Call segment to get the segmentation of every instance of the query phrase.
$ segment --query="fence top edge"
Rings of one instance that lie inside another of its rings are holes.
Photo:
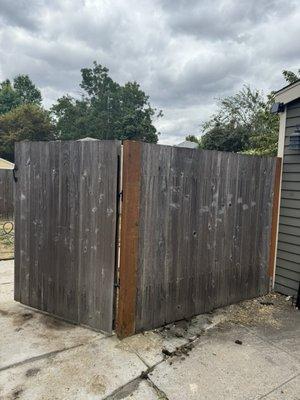
[[[51,143],[84,143],[112,142],[121,142],[121,140],[115,139],[95,139],[91,138],[90,140],[83,140],[79,139],[77,140],[73,139],[69,140],[59,140],[61,139],[55,140],[24,140],[15,142],[15,145],[27,143],[30,144],[36,143],[40,144],[42,143],[46,144]]]
[[[92,139],[90,140],[63,140],[41,141],[43,140],[35,141],[24,140],[15,143],[15,147],[25,144],[32,145],[36,145],[58,143],[56,144],[67,143],[72,144],[76,143],[80,144],[103,143],[109,143],[122,144],[130,142],[136,143],[140,143],[144,147],[152,147],[169,148],[176,152],[195,154],[195,152],[216,154],[225,155],[242,158],[259,159],[274,159],[274,161],[281,158],[276,156],[260,155],[255,155],[238,153],[221,151],[216,150],[198,149],[194,149],[182,147],[178,147],[173,145],[169,145],[154,143],[149,143],[141,141],[131,140],[106,139]]]
[[[238,153],[221,151],[216,150],[198,149],[194,149],[183,147],[178,147],[175,145],[168,145],[156,143],[149,143],[141,141],[128,140],[124,140],[123,143],[128,142],[141,143],[142,146],[147,147],[154,147],[169,148],[175,150],[173,151],[182,152],[187,152],[193,153],[198,152],[205,153],[205,152],[213,154],[227,155],[231,155],[235,157],[238,157],[254,159],[272,159],[276,160],[282,158],[277,156],[259,155],[255,155]]]

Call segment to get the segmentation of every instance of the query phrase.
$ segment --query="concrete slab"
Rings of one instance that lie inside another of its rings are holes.
[[[142,334],[138,334],[123,340],[122,343],[123,348],[133,352],[137,354],[145,363],[148,367],[152,367],[166,358],[162,351],[164,349],[170,352],[174,352],[176,348],[185,344],[189,341],[185,338],[179,338],[173,337],[169,339],[165,339],[163,336],[156,332],[149,331]]]
[[[185,320],[174,323],[153,331],[149,331],[127,338],[122,341],[123,346],[128,349],[132,349],[149,367],[152,367],[165,359],[165,352],[172,353],[176,351],[176,349],[187,344],[192,340],[200,336],[203,332],[211,329],[225,319],[221,312],[213,314],[205,314],[197,316],[189,320]]]
[[[299,400],[299,379],[300,367],[298,358],[300,342],[299,334],[300,316],[283,297],[272,295],[220,309],[211,314],[203,315],[120,341],[115,337],[106,337],[93,331],[58,320],[23,306],[13,301],[13,262],[0,263],[0,395],[0,400],[31,399],[52,400],[57,399],[156,400],[160,399],[177,400],[194,399],[225,400],[252,400],[264,398],[268,400]],[[149,367],[153,369],[148,376],[144,373]],[[241,345],[234,343],[237,339],[242,341]]]
[[[14,260],[9,260],[7,261],[1,261],[0,264],[0,285],[2,284],[9,283],[13,283],[14,275]]]
[[[276,389],[269,394],[263,399],[268,400],[300,400],[300,376],[298,375],[282,386],[277,389]]]
[[[21,362],[29,358],[32,358],[55,351],[61,350],[87,343],[95,339],[104,337],[104,335],[82,327],[76,326],[35,311],[18,303],[13,300],[13,284],[1,282],[0,287],[0,370],[10,365]],[[5,261],[0,263],[0,276],[3,271],[5,277],[2,281],[9,279],[13,273],[13,263]]]
[[[141,381],[137,389],[130,394],[123,399],[125,400],[159,400],[159,398],[155,390],[149,385],[147,381],[143,380],[144,381]]]
[[[251,333],[245,328],[232,325],[228,325],[223,328],[208,334],[209,340],[201,344],[201,337],[195,348],[190,352],[188,357],[172,357],[166,362],[159,364],[149,376],[156,386],[164,392],[170,400],[216,399],[221,400],[248,399],[258,399],[300,372],[300,365],[292,356],[265,342]],[[235,340],[242,340],[242,345],[236,344]]]
[[[290,353],[294,357],[300,360],[300,342],[299,338],[300,334],[300,311],[292,308],[289,301],[288,303],[283,297],[281,307],[275,306],[268,306],[272,309],[273,317],[276,322],[277,323],[273,325],[266,326],[256,325],[249,328],[255,335],[259,336],[282,349]]]
[[[4,283],[0,284],[0,302],[2,309],[4,304],[5,303],[12,303],[14,296],[14,288],[13,283]]]
[[[138,377],[145,368],[144,363],[135,355],[119,347],[120,342],[114,337],[99,340],[70,350],[64,351],[52,356],[0,372],[0,392],[3,399],[20,399],[25,400],[40,399],[73,399],[98,400],[103,399],[114,392],[119,388]]]
[[[161,398],[154,388],[150,384],[147,380],[138,379],[127,385],[123,388],[116,394],[110,397],[109,400],[160,400]]]
[[[18,363],[30,358],[36,357],[47,353],[72,347],[86,343],[105,336],[84,328],[73,325],[36,312],[23,307],[18,304],[14,304],[9,308],[2,309],[0,303],[0,332],[6,332],[0,336],[0,370],[12,364]]]

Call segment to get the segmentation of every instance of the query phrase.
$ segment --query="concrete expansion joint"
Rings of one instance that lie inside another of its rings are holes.
[[[278,386],[277,386],[273,389],[267,393],[260,397],[259,398],[258,400],[264,399],[265,398],[276,391],[277,390],[283,387],[288,383],[292,381],[298,377],[300,376],[300,374],[298,373],[282,383]]]
[[[94,338],[85,342],[71,346],[60,349],[50,352],[42,354],[38,356],[32,357],[19,362],[14,363],[0,368],[0,372],[20,366],[26,364],[31,363],[36,361],[53,357],[56,357],[58,354],[84,346],[95,341],[97,341],[104,340],[112,336],[105,336],[101,338]]]

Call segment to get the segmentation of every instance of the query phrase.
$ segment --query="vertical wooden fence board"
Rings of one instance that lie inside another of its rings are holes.
[[[16,163],[18,167],[18,180],[16,184],[16,261],[15,272],[16,278],[15,299],[21,302],[72,322],[84,324],[96,329],[111,332],[112,326],[115,256],[116,212],[117,205],[116,196],[120,142],[114,141],[58,142],[23,142],[16,145]]]
[[[119,310],[124,313],[123,301],[135,303],[131,310],[130,329],[121,331],[123,336],[192,316],[234,302],[266,293],[268,289],[268,265],[275,164],[275,158],[256,157],[211,151],[202,151],[147,144],[143,143],[139,145],[128,142],[126,146],[126,153],[134,152],[133,146],[139,146],[138,162],[134,168],[134,196],[130,196],[133,183],[127,176],[123,181],[124,201],[122,215],[122,244],[124,254],[128,251],[131,255],[121,258],[120,272],[121,276],[120,289]],[[129,223],[134,232],[134,249],[130,253],[124,241]],[[124,279],[134,273],[129,289]],[[127,204],[130,198],[130,210]],[[132,290],[136,284],[136,291]]]
[[[136,330],[135,324],[136,316],[136,292],[137,278],[139,231],[140,185],[141,153],[141,143],[125,141],[123,145],[123,173],[122,200],[121,238],[119,279],[120,285],[117,309],[117,317],[116,330],[119,337],[125,337],[133,334]]]
[[[116,214],[117,206],[116,202],[117,182],[117,165],[120,148],[116,143],[109,141],[102,142],[81,142],[81,151],[85,156],[81,156],[80,189],[81,196],[80,225],[80,231],[81,241],[79,247],[80,251],[79,278],[80,307],[79,312],[80,323],[99,329],[111,332],[113,316],[114,274],[115,264]],[[100,268],[92,268],[93,264]]]
[[[275,274],[275,262],[277,241],[278,225],[279,212],[280,194],[280,186],[282,166],[282,159],[278,157],[276,161],[275,174],[274,193],[272,213],[272,223],[270,241],[269,265],[269,276],[271,280],[270,284],[273,289]]]
[[[16,182],[14,186],[14,196],[15,201],[14,206],[15,206],[14,215],[14,233],[15,237],[14,238],[15,250],[14,273],[14,299],[19,302],[21,301],[20,284],[20,277],[21,255],[21,224],[22,226],[21,217],[21,197],[20,182]],[[16,142],[15,147],[15,161],[16,165],[21,165],[23,161],[22,158],[22,152],[20,148],[21,144]],[[15,251],[17,247],[18,251]],[[16,225],[16,220],[18,222]],[[18,175],[20,176],[20,172]]]
[[[12,218],[14,213],[14,190],[13,171],[10,169],[0,169],[0,219],[5,219]]]
[[[20,220],[15,220],[15,225],[19,225],[19,233],[16,237],[21,241],[15,243],[15,253],[19,248],[20,254],[20,265],[16,267],[19,272],[20,302],[29,305],[30,302],[29,297],[29,275],[31,258],[30,260],[30,240],[29,242],[31,214],[30,213],[30,192],[28,189],[30,186],[31,162],[31,148],[24,142],[20,144],[20,150],[22,153],[22,165],[21,172],[18,176],[17,186],[19,187],[20,203]]]

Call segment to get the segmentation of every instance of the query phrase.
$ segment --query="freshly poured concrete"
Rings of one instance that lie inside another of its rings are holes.
[[[96,399],[119,400],[197,399],[226,400],[244,399],[291,400],[300,400],[300,311],[295,310],[282,298],[274,297],[274,305],[264,306],[257,300],[225,308],[212,314],[199,316],[189,321],[183,321],[158,330],[139,335],[120,341],[114,336],[106,336],[87,329],[66,323],[23,306],[13,301],[13,262],[0,262],[0,400],[28,399],[35,400],[73,399],[92,400]],[[243,344],[236,344],[235,340],[240,340]]]

